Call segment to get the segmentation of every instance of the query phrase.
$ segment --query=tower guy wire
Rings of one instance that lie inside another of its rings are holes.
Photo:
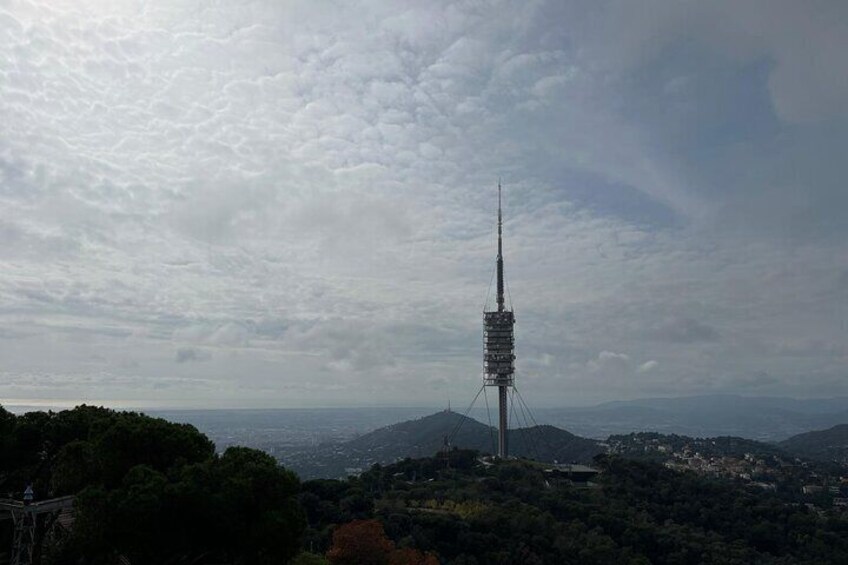
[[[449,437],[449,442],[452,446],[455,438],[468,416],[468,415],[476,402],[478,398],[483,391],[485,387],[481,386],[477,393],[461,418],[452,431]]]

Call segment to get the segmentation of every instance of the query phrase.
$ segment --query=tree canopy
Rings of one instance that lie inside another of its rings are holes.
[[[46,549],[42,562],[67,563],[112,563],[122,555],[134,564],[179,562],[278,563],[288,562],[299,552],[305,523],[297,498],[301,486],[298,477],[280,466],[273,457],[254,449],[233,446],[218,456],[211,441],[190,425],[173,423],[132,412],[119,412],[87,405],[56,413],[33,412],[17,417],[0,407],[0,489],[15,497],[31,482],[39,499],[76,494],[76,520],[70,536]]]
[[[76,494],[76,520],[70,534],[43,545],[41,564],[111,565],[125,558],[135,565],[193,563],[335,565],[538,564],[833,563],[848,562],[848,518],[835,510],[818,510],[734,482],[675,471],[657,463],[600,455],[595,462],[602,472],[589,487],[575,485],[546,465],[524,460],[481,461],[475,451],[456,450],[433,457],[398,461],[343,480],[316,480],[303,483],[267,453],[237,446],[217,455],[211,442],[191,426],[171,423],[140,414],[83,406],[69,411],[14,415],[0,407],[0,491],[19,498],[25,485],[32,482],[39,499],[68,494]],[[0,537],[11,540],[11,521],[0,521]]]
[[[595,461],[602,471],[593,487],[576,486],[537,463],[526,461],[503,461],[484,466],[468,452],[453,452],[449,468],[442,457],[404,460],[393,465],[376,466],[359,477],[341,481],[306,481],[300,498],[310,524],[305,537],[313,547],[327,549],[331,562],[346,563],[337,548],[346,545],[339,532],[362,529],[376,519],[396,546],[437,554],[444,564],[569,564],[806,563],[811,564],[848,562],[848,518],[836,512],[819,513],[802,505],[787,503],[771,493],[747,489],[731,482],[677,472],[655,463],[601,456]],[[371,525],[363,538],[379,539],[377,526]],[[350,503],[363,498],[367,505]]]

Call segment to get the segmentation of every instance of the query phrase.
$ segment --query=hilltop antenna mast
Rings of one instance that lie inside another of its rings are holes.
[[[514,386],[514,312],[505,308],[503,261],[502,228],[501,183],[499,178],[498,185],[498,233],[497,264],[497,311],[484,311],[484,372],[483,376],[484,386],[494,386],[498,387],[499,409],[498,446],[498,458],[508,458],[508,389]]]

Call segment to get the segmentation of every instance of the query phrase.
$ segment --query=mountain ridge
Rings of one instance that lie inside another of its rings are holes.
[[[319,446],[307,452],[292,452],[281,460],[306,478],[321,476],[342,476],[367,469],[374,464],[388,464],[402,459],[431,456],[444,449],[446,438],[450,441],[449,448],[470,449],[484,453],[493,453],[497,430],[472,418],[448,411],[441,411],[430,415],[386,426],[345,442]],[[547,462],[566,462],[589,463],[594,456],[604,452],[603,444],[596,440],[580,437],[550,424],[509,430],[508,439],[511,456]]]
[[[346,443],[350,446],[358,448],[372,447],[385,450],[387,445],[395,442],[401,450],[414,446],[434,452],[443,448],[445,435],[449,436],[451,447],[476,450],[485,453],[494,452],[497,430],[472,418],[454,412],[445,411],[384,427]],[[600,442],[578,436],[552,425],[546,424],[521,428],[516,428],[508,430],[508,442],[511,454],[516,457],[534,458],[545,461],[572,459],[588,462],[596,454],[601,452]]]
[[[537,418],[574,432],[585,437],[600,438],[635,431],[653,431],[698,437],[735,436],[762,441],[780,441],[806,431],[821,429],[848,422],[848,397],[816,399],[796,399],[785,397],[757,397],[723,394],[681,397],[653,398],[608,402],[589,407],[536,409]]]
[[[842,463],[848,463],[848,424],[839,424],[830,428],[822,430],[815,430],[798,434],[777,444],[783,449],[797,455],[821,461],[836,461]]]

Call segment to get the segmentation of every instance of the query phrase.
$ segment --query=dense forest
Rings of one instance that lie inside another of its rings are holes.
[[[746,490],[728,482],[706,479],[691,473],[678,473],[655,463],[600,456],[595,462],[603,469],[596,486],[576,487],[537,464],[525,461],[506,461],[489,466],[479,463],[474,452],[453,452],[449,469],[441,457],[405,461],[389,466],[373,468],[359,478],[342,481],[310,481],[304,484],[301,502],[308,516],[307,544],[322,550],[332,546],[334,527],[355,520],[377,520],[396,544],[439,555],[442,562],[468,564],[499,563],[551,564],[566,563],[659,563],[678,564],[703,563],[848,563],[848,521],[843,515],[819,513],[803,505],[787,504],[771,494]]]
[[[263,452],[235,447],[217,455],[211,442],[192,427],[132,413],[83,406],[69,411],[14,416],[0,408],[0,496],[18,498],[30,482],[40,499],[75,493],[76,518],[67,535],[48,538],[37,556],[42,564],[172,564],[253,563],[424,565],[451,564],[670,563],[848,563],[848,518],[834,511],[820,511],[726,481],[673,471],[653,462],[599,455],[594,462],[602,471],[593,485],[577,487],[550,467],[525,460],[487,462],[471,449],[375,467],[353,479],[301,481]],[[12,540],[11,520],[0,521],[0,563]]]
[[[234,447],[217,456],[212,442],[191,426],[171,423],[136,413],[82,406],[57,413],[31,412],[19,417],[0,409],[0,497],[20,499],[24,486],[31,483],[38,499],[76,494],[74,523],[69,535],[52,539],[53,543],[42,544],[38,555],[42,563],[69,563],[104,564],[120,562],[136,564],[184,563],[286,563],[298,552],[305,522],[297,497],[300,489],[299,479],[262,451]],[[12,546],[12,520],[0,521],[0,556]]]

